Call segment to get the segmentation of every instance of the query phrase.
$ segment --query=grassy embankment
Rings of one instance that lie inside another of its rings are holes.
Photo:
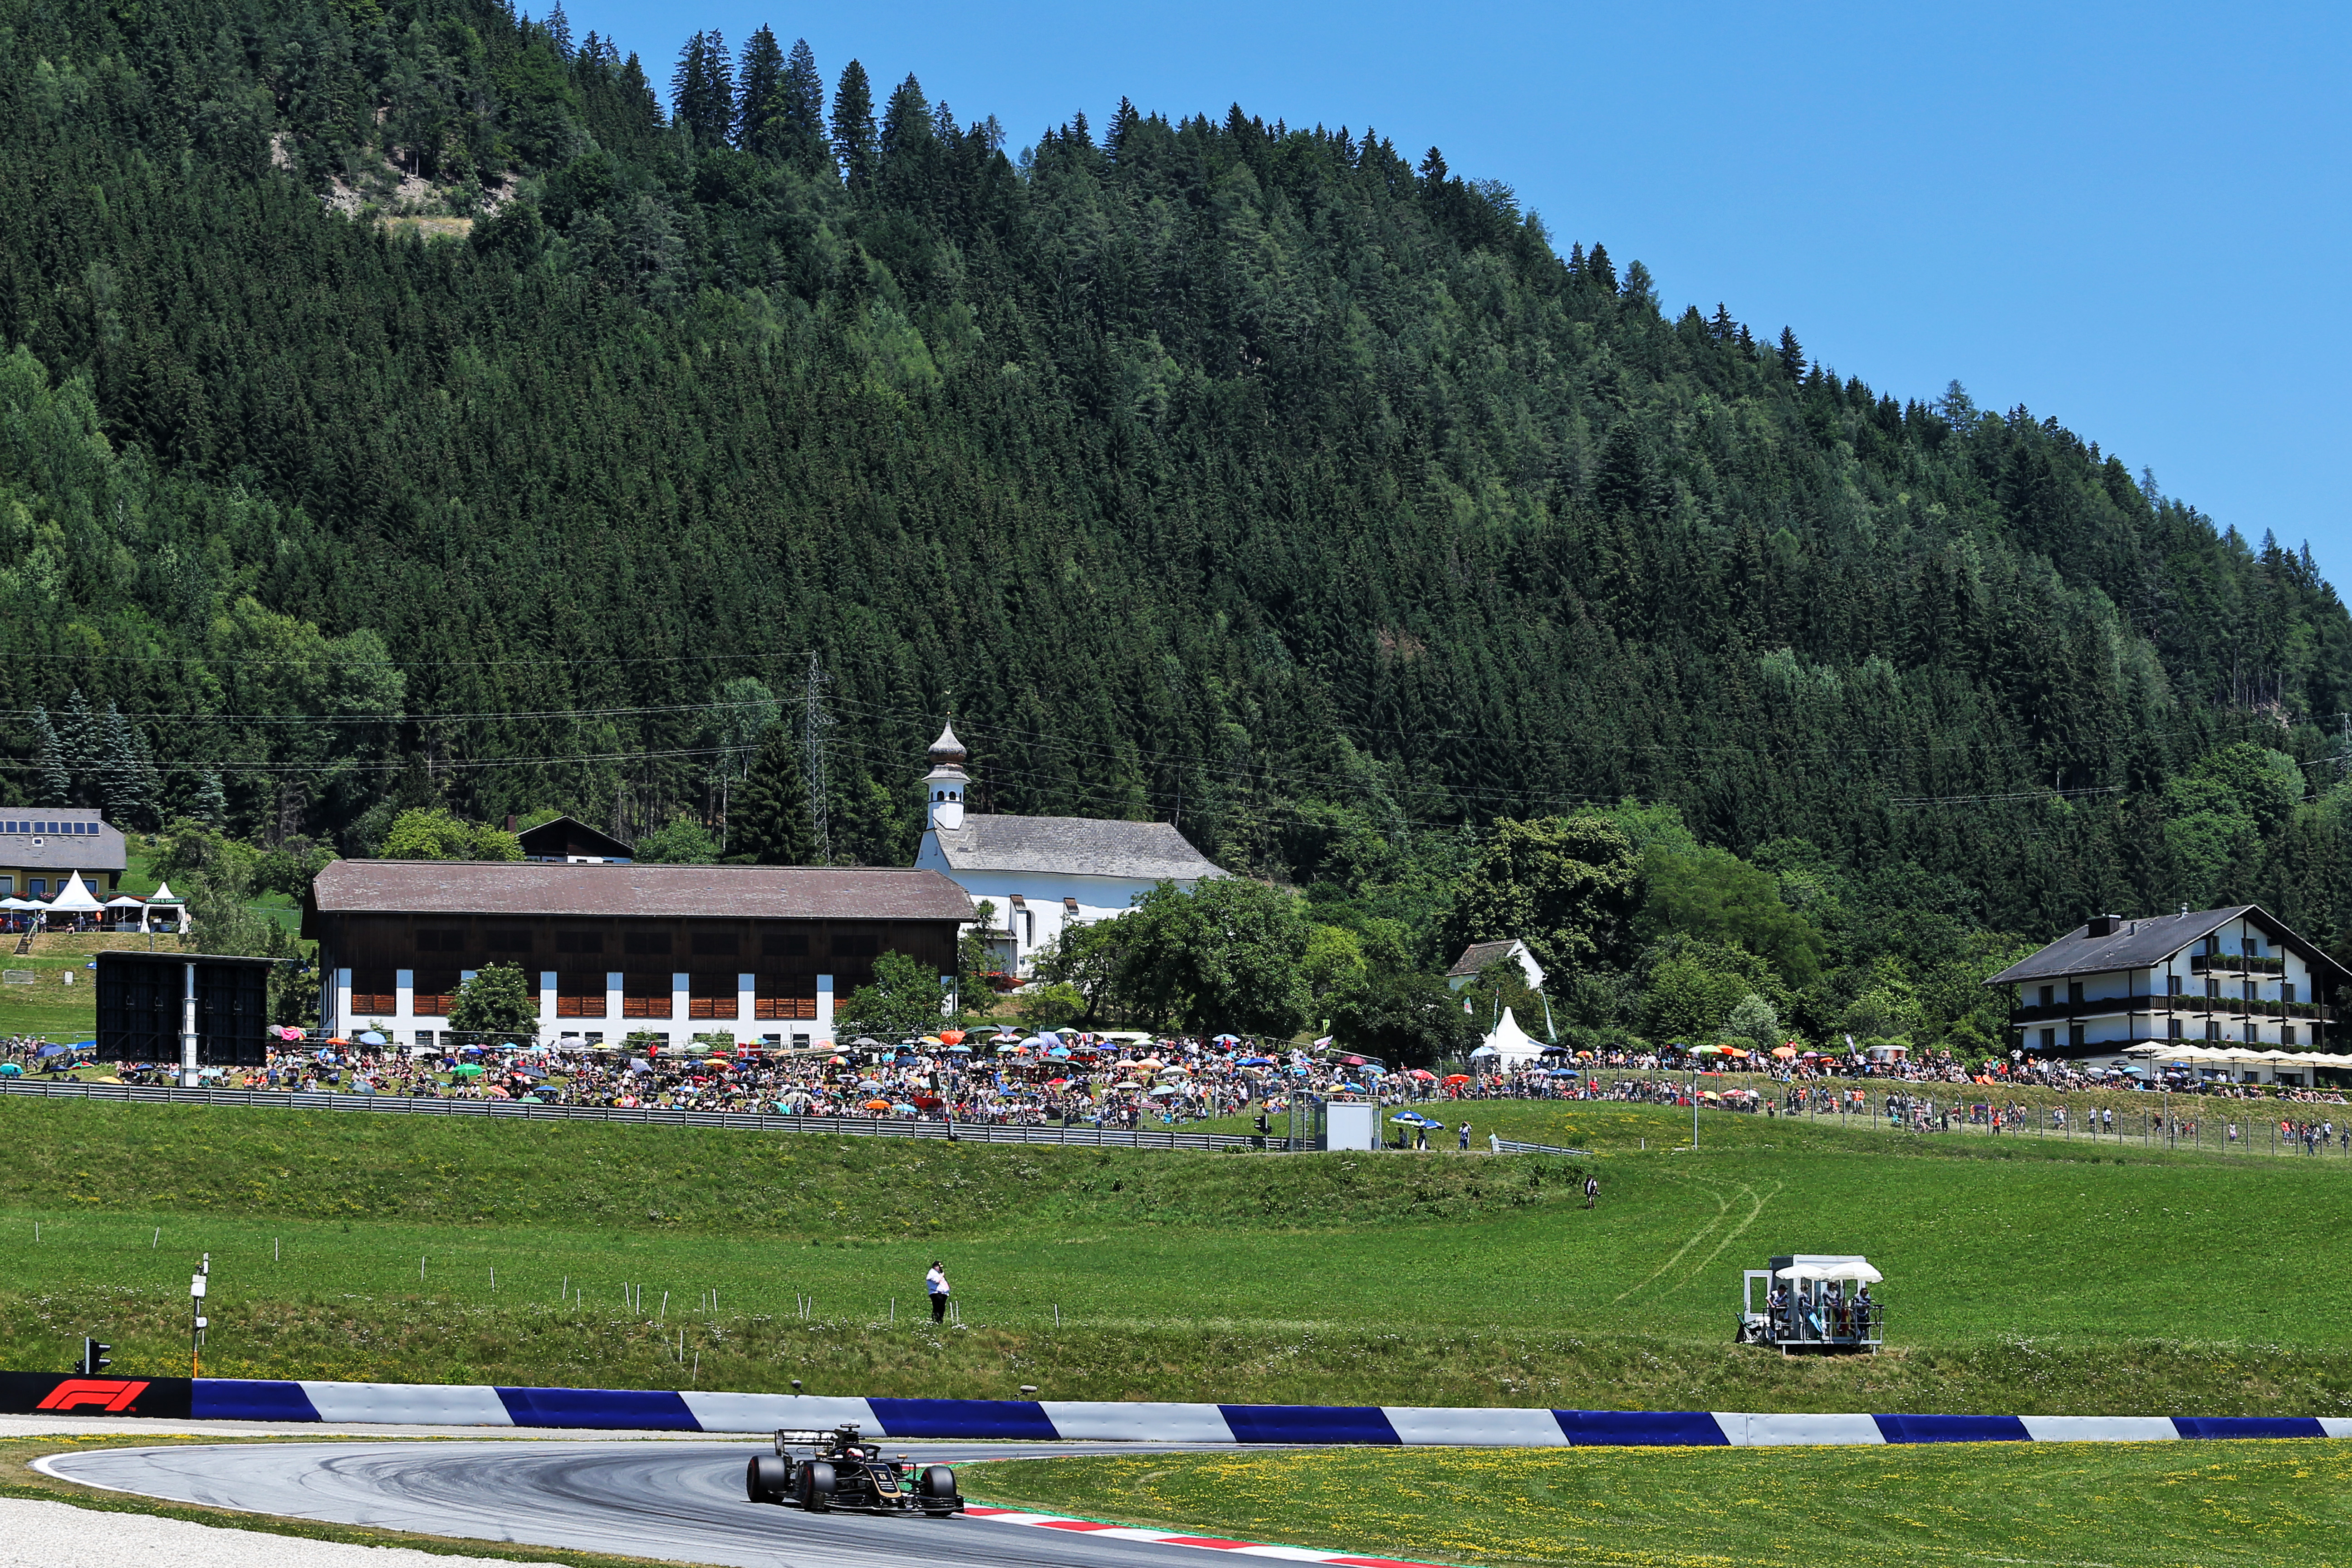
[[[1476,1450],[1382,1450],[1133,1456],[990,1463],[965,1471],[966,1492],[992,1503],[1327,1550],[1482,1564],[1593,1564],[1604,1568],[1720,1568],[1726,1564],[2028,1563],[2103,1568],[2178,1568],[2184,1564],[2342,1565],[2352,1510],[2352,1442],[2310,1440],[2112,1445],[1977,1444],[1855,1448]]]
[[[163,1373],[185,1366],[186,1271],[200,1249],[215,1259],[207,1371],[237,1375],[783,1389],[796,1376],[814,1393],[1004,1395],[1034,1383],[1050,1396],[1709,1408],[2192,1413],[2352,1413],[2331,1258],[2346,1171],[2323,1161],[2233,1161],[2004,1140],[1910,1140],[1747,1117],[1710,1117],[1702,1152],[1665,1152],[1675,1113],[1613,1104],[1481,1106],[1479,1128],[1594,1148],[1588,1161],[1391,1154],[1261,1157],[841,1140],[596,1124],[526,1123],[0,1100],[1,1364],[66,1367],[85,1331],[113,1341],[121,1370]],[[1794,1362],[1727,1344],[1740,1268],[1790,1248],[1866,1252],[1886,1270],[1890,1351],[1874,1359]],[[911,1321],[929,1259],[946,1259],[968,1326],[941,1334]],[[1603,1179],[1601,1207],[1585,1214],[1578,1188],[1588,1168]],[[642,1286],[643,1313],[623,1308],[624,1286]]]

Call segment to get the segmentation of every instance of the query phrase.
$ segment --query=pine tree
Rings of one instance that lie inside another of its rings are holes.
[[[832,147],[845,183],[856,190],[868,185],[874,174],[877,136],[870,86],[863,66],[854,58],[845,68],[835,89],[832,120]]]
[[[731,793],[728,841],[730,858],[752,860],[763,864],[798,865],[814,863],[815,852],[801,737],[791,725],[770,729],[746,779]]]
[[[91,792],[102,739],[97,716],[78,687],[71,692],[66,711],[58,726],[58,757],[68,778],[68,804],[87,804]]]
[[[191,814],[198,820],[217,831],[226,829],[228,812],[227,803],[222,775],[218,769],[210,769],[204,773],[201,784],[191,806]]]
[[[784,58],[771,27],[762,25],[746,43],[738,63],[738,93],[735,129],[737,144],[745,150],[767,157],[780,157],[780,142],[783,134],[782,91],[783,87]]]
[[[1140,122],[1141,117],[1129,98],[1123,96],[1109,125],[1105,146],[1115,161],[1119,155],[1128,138]]]
[[[1617,274],[1603,244],[1597,241],[1586,258],[1584,275],[1588,279],[1612,295],[1616,293],[1619,288]]]
[[[561,0],[557,0],[552,8],[542,20],[541,26],[551,43],[562,57],[568,60],[572,58],[574,52],[572,28]]]
[[[805,39],[797,39],[788,58],[782,82],[781,101],[783,122],[779,156],[808,172],[816,173],[830,165],[831,156],[825,132],[825,92],[813,51]]]
[[[1801,344],[1790,328],[1785,326],[1779,341],[1778,357],[1782,369],[1793,379],[1801,378],[1805,372],[1805,355]]]
[[[879,166],[882,181],[900,198],[918,195],[925,156],[932,143],[932,126],[929,103],[915,75],[911,72],[890,95],[882,121],[879,138]]]
[[[137,731],[122,715],[112,700],[99,725],[101,738],[100,755],[94,773],[100,801],[110,817],[118,822],[146,822],[152,803],[145,792],[146,777]]]
[[[698,150],[726,145],[731,141],[737,108],[732,67],[721,33],[715,28],[695,34],[683,47],[672,80],[673,118]]]
[[[37,744],[36,764],[39,780],[39,804],[46,805],[69,805],[72,792],[72,778],[64,762],[60,739],[46,708],[36,710],[34,727]]]

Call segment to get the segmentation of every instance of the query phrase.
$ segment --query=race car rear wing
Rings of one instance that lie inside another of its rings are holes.
[[[778,1429],[774,1436],[774,1450],[781,1458],[789,1447],[821,1447],[830,1444],[859,1443],[867,1441],[855,1424],[845,1424],[835,1427],[821,1429]]]

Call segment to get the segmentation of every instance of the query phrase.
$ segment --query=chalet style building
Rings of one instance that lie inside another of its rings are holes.
[[[102,900],[117,890],[128,861],[124,836],[93,809],[59,807],[0,807],[0,896],[45,900],[53,898],[78,876],[93,898]]]
[[[2225,1042],[2294,1051],[2320,1047],[2333,1016],[2322,998],[2352,974],[2259,906],[2246,905],[2136,920],[2103,914],[1985,982],[2014,990],[2010,1026],[2016,1047],[2042,1058],[2105,1056],[2145,1041]]]
[[[879,953],[904,952],[946,980],[955,975],[957,930],[973,916],[970,899],[943,875],[916,869],[592,863],[339,861],[321,870],[305,904],[302,934],[320,942],[321,1024],[333,1035],[379,1028],[399,1045],[437,1045],[459,986],[477,970],[495,961],[522,967],[538,995],[541,1042],[593,1046],[646,1031],[680,1045],[698,1034],[732,1032],[738,1040],[803,1048],[833,1038],[835,999],[869,982]]]
[[[1137,898],[1164,880],[1189,893],[1202,880],[1230,875],[1203,856],[1170,823],[983,814],[967,810],[967,752],[950,725],[929,748],[930,772],[920,783],[925,826],[915,867],[942,874],[974,898],[994,905],[994,923],[980,933],[997,964],[1009,973],[1028,973],[1039,951],[1053,942],[1065,929],[1125,914]]]

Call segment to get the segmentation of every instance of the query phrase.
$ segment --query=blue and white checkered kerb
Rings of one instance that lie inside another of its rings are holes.
[[[199,1379],[192,1389],[194,1417],[332,1424],[521,1426],[749,1434],[850,1424],[886,1439],[1097,1440],[1252,1445],[1495,1446],[1775,1446],[2005,1441],[2135,1441],[2205,1438],[2352,1436],[2352,1418],[2294,1416],[2208,1417],[1626,1412],[1538,1409],[857,1398],[688,1391],[642,1391]]]

